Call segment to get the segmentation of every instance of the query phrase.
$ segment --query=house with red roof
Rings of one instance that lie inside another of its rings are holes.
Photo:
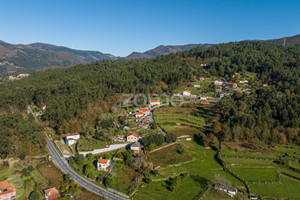
[[[134,116],[136,117],[134,118],[140,118],[140,117],[144,116],[144,112],[136,112]]]
[[[185,96],[190,96],[191,94],[192,93],[188,90],[187,90],[182,93],[184,97]]]
[[[143,112],[145,115],[149,115],[150,113],[150,109],[146,108],[139,108],[139,112]]]
[[[112,162],[108,159],[106,159],[100,158],[97,163],[97,169],[100,170],[104,171],[108,171],[109,167],[111,163]]]
[[[57,199],[61,197],[58,191],[54,186],[53,188],[51,188],[44,190],[45,196],[45,200],[53,200]]]
[[[16,190],[13,185],[10,185],[8,181],[9,180],[5,180],[0,182],[0,199],[7,200],[15,199],[16,197]]]
[[[228,83],[228,87],[233,88],[237,88],[237,83]]]
[[[150,100],[150,105],[152,106],[161,105],[160,101],[158,100]]]
[[[127,141],[130,142],[138,142],[141,137],[141,136],[136,133],[133,132],[133,133],[128,134],[126,137]]]
[[[76,143],[80,137],[80,134],[78,133],[71,133],[63,135],[65,136],[65,141],[68,146],[69,146]]]

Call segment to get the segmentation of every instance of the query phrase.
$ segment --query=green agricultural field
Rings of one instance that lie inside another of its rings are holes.
[[[105,142],[100,141],[92,138],[87,138],[83,137],[79,139],[78,142],[77,146],[78,150],[83,151],[91,151],[95,149],[103,148],[107,147],[106,146]]]
[[[205,118],[208,119],[212,116],[207,115],[207,111],[203,110],[201,106],[197,107],[198,106],[195,106],[191,108],[183,108],[167,107],[156,109],[154,113],[154,118],[161,128],[165,130],[167,132],[173,133],[179,136],[182,135],[191,135],[196,134],[204,130],[205,128],[206,127],[212,125],[207,123],[205,119]]]
[[[247,181],[277,181],[278,179],[278,173],[276,168],[254,168],[244,167],[238,168],[234,167],[229,169],[236,174],[239,177]]]
[[[140,187],[139,186],[138,191],[133,197],[133,199],[138,200],[179,200],[186,199],[188,200],[197,199],[201,193],[205,190],[207,186],[200,183],[194,180],[192,176],[186,176],[181,184],[172,191],[168,190],[165,186],[165,181],[153,181],[149,184],[147,184],[143,183],[144,187]]]
[[[176,164],[188,161],[193,159],[193,157],[187,153],[180,154],[178,151],[179,148],[183,148],[182,145],[179,144],[175,144],[153,152],[148,154],[149,161],[153,163],[155,165],[153,166],[158,166],[163,167],[163,166]]]
[[[300,187],[300,183],[299,181],[295,181],[291,179],[284,177],[282,177],[282,184],[249,184],[250,188],[252,193],[259,194],[264,196],[277,197],[287,198],[294,199],[300,199],[300,193],[299,191]]]
[[[132,186],[134,179],[139,175],[138,172],[137,172],[130,168],[124,165],[121,165],[115,164],[113,169],[111,173],[110,172],[111,177],[109,177],[106,184],[107,184],[107,186],[111,188],[121,192],[125,194],[128,194],[131,186]]]
[[[166,166],[158,168],[158,171],[161,176],[166,178],[170,177],[175,176],[183,172],[187,172],[187,173],[201,176],[210,180],[213,179],[215,174],[219,174],[225,177],[235,186],[243,186],[243,184],[234,177],[229,174],[223,170],[222,166],[217,162],[215,158],[216,152],[213,150],[205,148],[199,145],[194,142],[189,142],[180,142],[184,148],[186,153],[181,154],[181,156],[192,156],[193,158],[192,160],[182,163],[182,164]]]

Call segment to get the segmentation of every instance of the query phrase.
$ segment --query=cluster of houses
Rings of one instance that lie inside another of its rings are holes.
[[[225,96],[229,95],[231,94],[223,92],[223,89],[228,90],[237,89],[238,87],[237,83],[233,83],[229,82],[225,84],[222,80],[217,80],[215,81],[214,82],[215,87],[216,85],[215,93],[217,97],[222,98]]]
[[[22,73],[16,76],[9,76],[8,78],[10,81],[19,80],[26,77],[30,76],[31,75],[27,73]]]
[[[130,150],[134,152],[135,154],[139,154],[141,150],[141,146],[140,142],[141,140],[141,136],[136,133],[133,132],[125,136],[126,140],[131,143],[130,146]],[[107,159],[100,158],[97,163],[97,170],[106,171],[112,170],[111,169],[111,160]],[[123,138],[123,140],[125,140],[124,137],[117,135],[117,137]]]

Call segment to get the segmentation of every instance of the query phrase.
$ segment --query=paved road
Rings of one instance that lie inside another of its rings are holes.
[[[34,118],[36,123],[38,122],[37,118],[36,117],[30,108],[26,106],[26,109],[29,115],[30,112]]]
[[[45,132],[46,138],[47,146],[54,161],[57,165],[64,173],[69,174],[70,174],[73,180],[80,185],[85,188],[96,194],[97,194],[111,200],[125,200],[125,198],[120,197],[96,185],[83,178],[76,173],[71,169],[70,169],[66,160],[61,157],[53,145],[51,141]]]

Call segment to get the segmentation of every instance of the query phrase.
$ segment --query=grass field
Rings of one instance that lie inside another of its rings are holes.
[[[278,181],[278,173],[276,168],[251,168],[247,167],[239,168],[238,168],[235,167],[230,169],[239,177],[242,178],[247,181]]]
[[[155,165],[153,166],[158,166],[163,167],[167,165],[171,165],[188,161],[193,159],[192,156],[187,153],[180,154],[178,151],[178,148],[182,148],[182,145],[178,144],[173,144],[175,145],[172,145],[162,149],[149,154],[149,161],[153,163]]]
[[[191,135],[196,134],[204,130],[206,126],[210,126],[210,124],[207,124],[205,118],[209,118],[208,117],[202,107],[193,106],[195,107],[189,108],[179,107],[181,108],[169,107],[159,108],[155,110],[154,114],[154,118],[161,128],[168,132],[173,133],[179,136],[182,135]]]
[[[300,187],[300,181],[296,179],[291,178],[281,173],[282,184],[278,184],[278,172],[282,172],[290,175],[299,179],[300,179],[300,173],[295,172],[288,168],[290,166],[297,169],[299,167],[299,163],[290,161],[289,162],[288,166],[284,166],[279,164],[274,163],[273,161],[279,159],[287,159],[288,160],[299,154],[300,152],[299,148],[295,146],[278,146],[262,153],[258,152],[236,151],[231,150],[227,148],[223,148],[222,154],[222,158],[225,162],[227,167],[233,171],[237,175],[241,178],[247,181],[268,181],[277,180],[273,184],[269,182],[266,184],[248,183],[252,193],[258,194],[269,197],[285,198],[296,199],[300,199],[299,191]],[[264,160],[265,157],[268,160]],[[228,157],[224,156],[227,155]]]
[[[300,199],[300,182],[294,181],[288,178],[282,177],[282,184],[249,184],[252,193],[260,194],[266,196],[281,197],[293,199]]]
[[[197,198],[206,188],[206,186],[204,186],[198,182],[194,180],[191,176],[186,176],[188,177],[185,177],[182,183],[173,191],[172,192],[168,190],[165,186],[165,182],[163,181],[154,181],[149,184],[145,184],[144,187],[141,187],[138,192],[133,197],[133,199],[140,200],[172,200],[193,199],[197,199]]]
[[[113,169],[111,173],[112,177],[112,181],[109,183],[108,187],[112,188],[125,194],[129,194],[129,190],[134,180],[138,175],[138,172],[137,172],[130,168],[124,165],[119,165],[115,164]]]
[[[78,142],[77,146],[78,150],[83,151],[90,151],[95,149],[104,148],[106,147],[106,144],[105,143],[98,140],[91,138],[87,138],[83,137],[79,139]]]
[[[60,186],[60,182],[62,179],[62,174],[52,163],[48,163],[46,164],[40,165],[37,169],[40,173],[46,180],[50,182],[51,185],[55,187],[59,187]]]

